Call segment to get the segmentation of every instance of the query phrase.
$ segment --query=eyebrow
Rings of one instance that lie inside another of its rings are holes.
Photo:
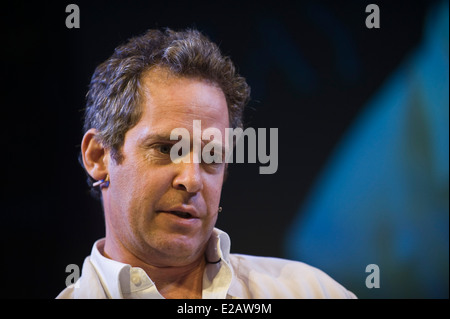
[[[160,133],[150,133],[140,138],[139,139],[139,144],[147,144],[148,142],[159,141],[175,141],[170,139],[170,134]]]
[[[174,140],[170,138],[170,132],[169,134],[163,133],[150,133],[146,135],[139,139],[139,144],[144,145],[145,145],[151,142],[158,141],[165,141],[173,143],[175,143],[181,140],[181,138],[176,139]],[[218,142],[214,140],[205,140],[201,140],[202,147],[210,143],[215,147],[219,147],[224,154],[226,150],[224,143]],[[192,142],[192,136],[190,142],[191,144]]]

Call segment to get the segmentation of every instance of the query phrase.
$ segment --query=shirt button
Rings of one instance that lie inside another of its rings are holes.
[[[139,276],[137,275],[133,276],[132,276],[131,280],[134,285],[136,286],[140,286],[142,282]]]

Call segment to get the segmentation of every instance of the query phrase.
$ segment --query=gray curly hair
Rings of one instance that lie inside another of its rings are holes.
[[[178,32],[168,29],[162,30],[149,30],[141,36],[131,38],[128,42],[117,47],[111,57],[97,67],[90,81],[84,117],[84,133],[94,127],[97,131],[96,139],[110,150],[112,158],[119,164],[122,159],[121,149],[123,145],[126,132],[138,123],[142,114],[141,103],[143,94],[141,84],[143,73],[154,67],[163,67],[178,76],[198,78],[213,82],[221,88],[227,101],[231,128],[242,127],[243,110],[250,97],[250,89],[244,78],[237,74],[235,67],[230,58],[222,55],[218,47],[199,31],[190,29]],[[94,197],[101,197],[99,188],[91,188]],[[88,183],[90,187],[94,181],[88,174]],[[80,153],[80,163],[84,167],[81,158]]]

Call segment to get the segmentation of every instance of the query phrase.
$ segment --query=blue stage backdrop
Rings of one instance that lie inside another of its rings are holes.
[[[323,269],[346,285],[352,287],[360,298],[448,298],[449,270],[449,53],[449,38],[448,1],[432,8],[427,17],[422,40],[418,46],[390,76],[367,104],[339,143],[306,200],[301,206],[298,214],[286,237],[286,256],[313,264]],[[372,273],[365,273],[365,267],[370,264],[376,264],[379,268],[379,288],[367,289],[364,278]]]

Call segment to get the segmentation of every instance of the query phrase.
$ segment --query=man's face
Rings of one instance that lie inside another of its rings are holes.
[[[127,132],[122,149],[123,159],[118,165],[112,160],[108,160],[109,187],[103,190],[107,236],[121,243],[116,243],[143,261],[157,266],[172,266],[188,264],[201,257],[216,221],[225,169],[225,163],[194,163],[192,150],[193,120],[201,120],[202,129],[213,127],[219,129],[224,137],[229,121],[226,99],[220,88],[201,80],[177,77],[162,70],[155,69],[144,75],[143,113],[139,123]],[[170,141],[170,132],[176,128],[186,128],[191,134],[191,158],[190,163],[172,163],[170,156],[170,147],[178,141]],[[203,146],[209,141],[201,141]]]

